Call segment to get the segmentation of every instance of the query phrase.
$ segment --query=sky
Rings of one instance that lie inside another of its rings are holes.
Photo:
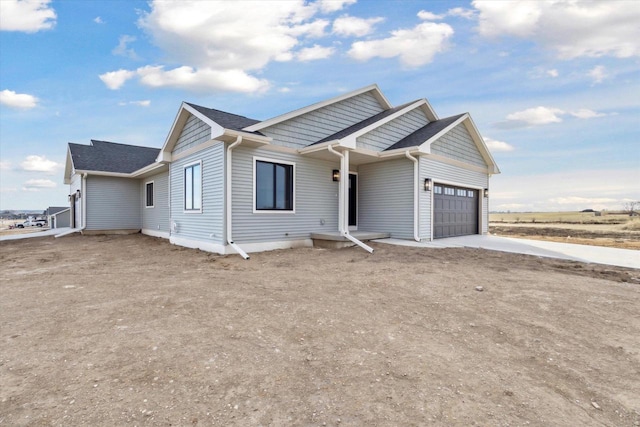
[[[394,106],[420,98],[427,98],[440,118],[469,112],[502,172],[490,179],[490,209],[494,211],[544,211],[598,209],[620,210],[625,202],[640,198],[640,2],[619,0],[485,1],[300,0],[260,1],[94,1],[0,0],[0,209],[43,209],[67,204],[68,187],[62,183],[68,142],[87,144],[93,139],[161,148],[183,100],[261,120],[376,83]]]

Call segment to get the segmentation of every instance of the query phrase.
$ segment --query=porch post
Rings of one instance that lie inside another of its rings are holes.
[[[341,172],[341,180],[340,184],[343,186],[342,197],[342,213],[343,211],[342,220],[343,220],[341,232],[348,233],[349,227],[349,184],[349,150],[344,150],[343,153],[344,159]]]

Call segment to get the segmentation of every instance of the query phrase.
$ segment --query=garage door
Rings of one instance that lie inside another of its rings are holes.
[[[478,204],[479,190],[436,184],[434,188],[434,238],[440,238],[474,234],[478,234]]]

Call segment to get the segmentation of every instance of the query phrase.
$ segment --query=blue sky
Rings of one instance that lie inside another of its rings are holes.
[[[67,142],[87,144],[91,138],[161,148],[182,100],[262,120],[376,82],[394,106],[419,98],[427,98],[441,118],[469,111],[503,173],[491,178],[491,209],[518,211],[572,210],[589,208],[621,209],[623,202],[640,198],[640,2],[619,0],[587,1],[293,1],[87,1],[0,0],[0,209],[39,209],[67,204],[68,187],[62,184]]]

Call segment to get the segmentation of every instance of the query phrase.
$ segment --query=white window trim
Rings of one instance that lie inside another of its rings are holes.
[[[296,163],[288,161],[277,159],[253,156],[253,173],[252,180],[253,194],[252,198],[253,212],[255,214],[274,214],[278,215],[287,214],[295,214],[296,210]],[[293,181],[292,186],[293,196],[292,198],[293,210],[260,210],[256,209],[256,161],[260,161],[278,164],[291,165],[293,168]]]
[[[154,208],[155,206],[155,184],[153,180],[151,181],[145,182],[145,208]],[[147,205],[147,201],[148,199],[147,194],[148,184],[152,184],[153,185],[152,190],[153,194],[152,192],[153,204],[151,205]]]
[[[182,198],[181,202],[184,215],[185,214],[201,214],[203,211],[203,206],[204,202],[203,197],[203,181],[204,173],[202,165],[202,160],[199,160],[183,165],[182,170]],[[200,209],[187,210],[185,206],[186,198],[185,190],[186,192],[185,170],[190,167],[194,166],[196,165],[200,165],[200,198],[201,204]]]

